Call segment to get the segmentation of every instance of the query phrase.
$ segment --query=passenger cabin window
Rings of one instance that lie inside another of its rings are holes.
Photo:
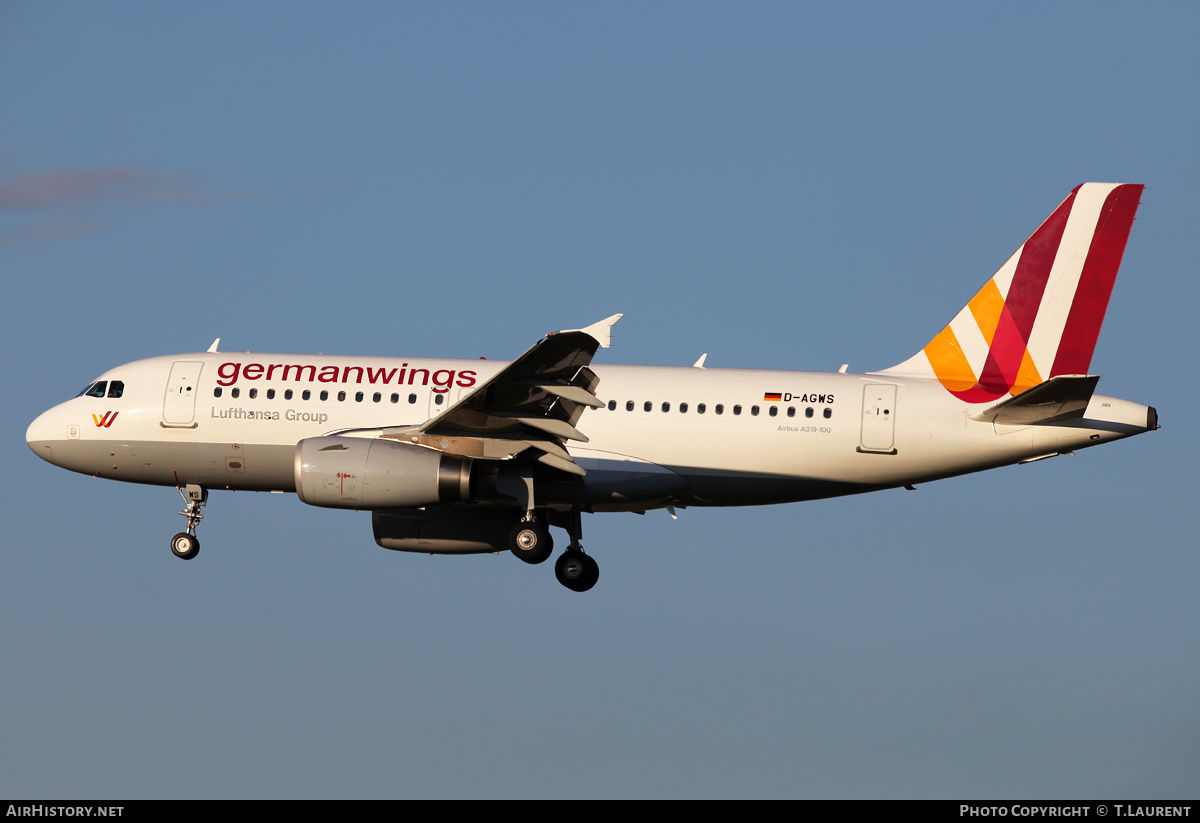
[[[633,411],[635,406],[634,401],[631,400],[626,402],[626,411]]]
[[[830,419],[832,415],[832,408],[825,408],[823,413],[824,419]]]
[[[319,394],[320,400],[324,401],[328,400],[329,392],[323,389]]]
[[[231,397],[235,398],[239,397],[240,393],[240,389],[235,387],[231,389]]]
[[[308,401],[311,397],[311,390],[304,390],[302,393],[302,399]]]
[[[291,400],[293,397],[293,390],[287,389],[284,394],[284,400]]]
[[[616,409],[616,400],[612,400],[607,403],[607,408],[611,411]]]
[[[214,397],[218,398],[222,396],[223,391],[221,387],[215,387],[214,390]]]
[[[249,399],[253,399],[257,398],[258,392],[258,388],[251,388],[248,393]]]

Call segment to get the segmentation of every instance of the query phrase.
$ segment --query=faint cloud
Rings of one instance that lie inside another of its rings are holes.
[[[227,196],[210,194],[196,189],[198,179],[193,176],[142,171],[131,167],[118,166],[54,170],[25,174],[0,184],[0,211],[23,212],[71,206],[114,198],[131,198],[151,203],[200,204],[231,198]]]
[[[147,171],[128,166],[112,166],[49,170],[19,175],[0,183],[0,213],[21,214],[50,210],[75,211],[103,201],[135,206],[198,205],[243,199],[243,194],[215,194],[199,189],[200,179],[193,175]],[[107,229],[109,221],[102,219],[49,219],[11,232],[0,238],[0,248],[40,240],[53,240],[101,233]],[[11,169],[11,164],[0,163],[0,174]]]
[[[43,240],[51,240],[86,236],[101,233],[107,229],[107,220],[95,220],[69,221],[50,220],[10,233],[0,239],[0,247],[8,247],[28,242]]]
[[[137,179],[137,173],[130,168],[103,168],[59,170],[22,175],[11,181],[0,184],[0,211],[20,212],[75,205],[101,199],[128,186]]]

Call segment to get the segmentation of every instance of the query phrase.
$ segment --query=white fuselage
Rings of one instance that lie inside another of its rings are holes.
[[[1094,395],[1083,418],[1055,424],[1006,426],[969,419],[982,406],[960,402],[935,380],[838,373],[595,365],[603,408],[586,410],[575,426],[589,441],[568,443],[570,454],[587,473],[582,479],[548,469],[538,476],[538,503],[579,505],[594,510],[642,509],[662,505],[753,505],[821,498],[912,484],[1061,453],[1139,433],[1155,427],[1152,408],[1127,401]],[[417,425],[443,412],[509,364],[501,361],[415,359],[216,352],[151,358],[112,369],[96,380],[121,384],[120,397],[82,395],[48,410],[26,432],[30,448],[43,459],[74,471],[129,482],[216,489],[295,491],[295,446],[301,440],[337,432]]]

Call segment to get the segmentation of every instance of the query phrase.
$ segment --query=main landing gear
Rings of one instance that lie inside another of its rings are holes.
[[[527,515],[527,519],[523,519],[516,524],[509,535],[509,547],[514,556],[529,564],[540,564],[551,556],[553,549],[553,541],[547,527]]]
[[[176,534],[171,540],[171,551],[175,556],[185,560],[193,559],[199,552],[200,544],[196,534],[196,527],[203,517],[200,508],[206,505],[208,494],[207,490],[195,485],[190,484],[185,487],[178,487],[177,489],[186,502],[185,508],[178,513],[187,518],[187,531]]]
[[[577,509],[562,516],[561,521],[554,524],[566,528],[571,539],[570,545],[555,563],[555,576],[561,584],[572,591],[583,592],[592,588],[598,580],[599,570],[597,562],[583,551],[581,544],[581,514]],[[529,513],[515,525],[509,536],[509,548],[514,555],[525,562],[532,564],[542,563],[549,558],[553,550],[553,543],[546,525],[535,519],[533,513]]]
[[[598,580],[599,570],[597,562],[590,556],[586,554],[580,549],[569,549],[561,555],[555,565],[555,573],[558,580],[564,587],[576,592],[584,592],[590,590]]]

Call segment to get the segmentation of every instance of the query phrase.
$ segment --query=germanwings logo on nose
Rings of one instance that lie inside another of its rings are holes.
[[[105,413],[102,417],[94,413],[91,415],[96,426],[104,428],[109,428],[115,420],[119,412],[110,411]]]

